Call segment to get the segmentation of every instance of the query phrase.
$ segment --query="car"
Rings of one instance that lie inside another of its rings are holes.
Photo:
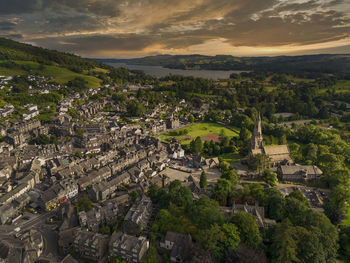
[[[23,216],[23,220],[29,220],[31,218],[29,216],[25,216],[24,218]]]

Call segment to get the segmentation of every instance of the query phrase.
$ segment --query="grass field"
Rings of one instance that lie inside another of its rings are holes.
[[[87,82],[88,88],[96,88],[100,86],[101,80],[93,76],[90,76],[73,72],[65,68],[54,66],[44,66],[44,70],[39,70],[39,64],[35,62],[27,61],[13,61],[20,65],[26,65],[31,67],[33,69],[29,72],[32,74],[36,74],[44,76],[49,76],[53,77],[53,81],[55,81],[60,84],[64,84],[76,77],[80,77],[84,78]],[[0,75],[22,75],[29,74],[25,70],[19,69],[8,69],[0,66]]]
[[[338,80],[336,84],[332,87],[336,90],[334,91],[339,94],[340,93],[350,92],[350,80]],[[321,94],[323,94],[327,92],[327,89],[323,89],[318,92]]]
[[[172,138],[174,137],[178,140],[183,144],[189,144],[191,140],[197,137],[202,137],[207,136],[211,134],[221,134],[223,130],[223,132],[225,136],[233,137],[238,136],[238,129],[234,128],[237,132],[237,133],[229,129],[228,129],[221,125],[216,123],[200,123],[190,126],[173,131],[167,133],[159,136],[160,137],[162,141],[166,142]],[[184,131],[184,129],[188,131],[186,135],[175,135],[175,133]]]
[[[234,163],[238,162],[243,158],[238,154],[240,153],[236,152],[234,153],[228,153],[222,154],[218,157],[221,157],[223,161],[225,161],[229,163]]]

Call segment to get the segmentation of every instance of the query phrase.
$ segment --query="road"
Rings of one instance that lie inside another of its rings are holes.
[[[30,229],[36,226],[40,223],[40,224],[44,224],[46,221],[48,219],[54,215],[55,215],[56,211],[54,210],[44,214],[38,214],[38,216],[33,216],[30,220],[26,221],[21,221],[17,224],[13,226],[12,225],[13,229],[9,232],[6,233],[10,235],[15,234],[14,228],[19,227],[21,228],[21,232],[25,232],[25,231]]]
[[[56,226],[55,225],[51,225],[43,224],[44,225],[37,226],[36,229],[37,230],[41,233],[44,239],[44,245],[43,256],[45,256],[51,258],[59,258],[58,251],[58,232],[57,232],[51,229]]]

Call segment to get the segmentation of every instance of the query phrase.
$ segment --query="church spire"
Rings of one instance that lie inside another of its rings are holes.
[[[251,138],[250,145],[250,150],[257,149],[262,149],[263,147],[263,140],[261,124],[261,119],[260,112],[259,112],[257,121],[256,122],[253,133]]]

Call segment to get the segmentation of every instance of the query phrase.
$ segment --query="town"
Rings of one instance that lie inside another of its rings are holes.
[[[349,225],[350,181],[349,177],[350,147],[348,99],[350,93],[335,87],[349,81],[342,75],[328,75],[317,72],[302,78],[303,71],[282,73],[259,71],[232,73],[225,79],[196,78],[191,76],[171,75],[156,77],[137,70],[118,68],[70,55],[23,45],[22,49],[32,49],[37,58],[29,61],[0,62],[0,188],[0,262],[46,262],[51,263],[86,262],[116,263],[129,262],[187,262],[199,263],[230,262],[255,263],[330,262],[346,258],[350,241]]]

